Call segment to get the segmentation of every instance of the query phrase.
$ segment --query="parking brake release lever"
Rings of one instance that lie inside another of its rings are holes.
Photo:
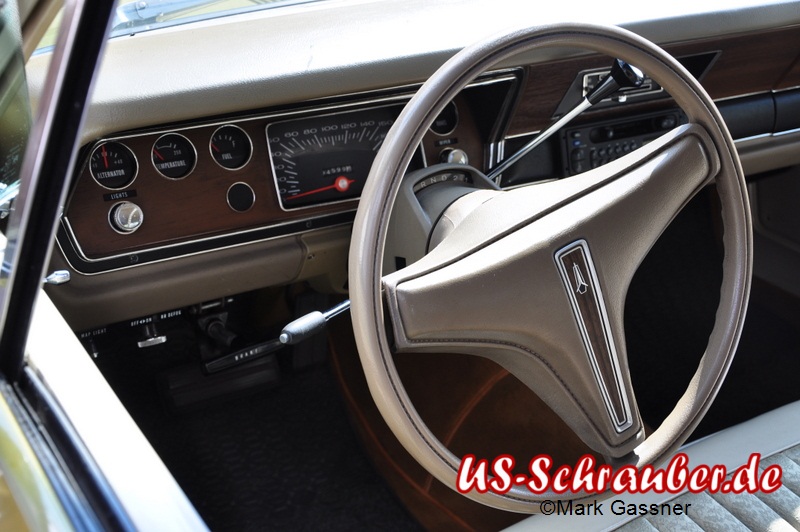
[[[486,176],[493,181],[502,173],[538,146],[582,112],[612,95],[622,88],[633,88],[641,86],[644,80],[644,75],[641,70],[620,59],[614,59],[610,73],[602,80],[571,110],[508,158],[490,171]]]

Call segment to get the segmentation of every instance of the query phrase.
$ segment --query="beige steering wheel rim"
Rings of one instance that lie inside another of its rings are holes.
[[[457,93],[478,76],[518,54],[545,47],[585,49],[621,58],[639,67],[664,87],[688,116],[690,123],[698,124],[708,133],[720,161],[715,179],[722,207],[724,257],[720,304],[707,349],[687,390],[662,426],[618,462],[640,466],[665,460],[685,441],[700,421],[719,389],[733,357],[742,328],[749,292],[752,267],[752,242],[750,214],[743,172],[731,138],[718,111],[707,94],[676,60],[648,41],[622,29],[589,25],[556,25],[515,31],[464,49],[436,72],[409,103],[387,136],[373,166],[362,196],[354,225],[350,254],[349,280],[355,338],[372,396],[388,424],[403,445],[421,465],[446,485],[454,489],[459,460],[434,437],[411,404],[394,366],[384,324],[384,298],[381,281],[382,254],[392,205],[407,165],[424,133],[442,109]],[[467,497],[489,506],[517,512],[538,513],[540,501],[558,499],[581,499],[582,494],[534,494],[516,485],[506,494],[468,492]]]

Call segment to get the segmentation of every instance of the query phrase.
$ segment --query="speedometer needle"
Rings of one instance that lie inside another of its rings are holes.
[[[340,192],[346,192],[355,181],[344,176],[338,176],[332,185],[327,186],[303,192],[286,198],[288,200],[294,199],[334,189]]]

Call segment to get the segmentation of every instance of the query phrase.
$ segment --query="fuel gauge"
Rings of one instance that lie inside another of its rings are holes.
[[[221,166],[227,169],[234,170],[241,168],[249,162],[252,152],[252,144],[250,139],[246,132],[237,126],[231,125],[224,125],[217,129],[212,136],[209,145],[212,157]]]
[[[185,137],[179,134],[173,133],[168,133],[158,138],[154,144],[151,153],[151,158],[154,166],[161,175],[170,179],[180,179],[186,177],[194,169],[197,157],[193,144]]]

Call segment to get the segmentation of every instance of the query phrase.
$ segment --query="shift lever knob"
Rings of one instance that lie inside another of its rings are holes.
[[[633,88],[641,86],[644,80],[644,75],[641,70],[620,59],[614,59],[610,73],[596,86],[586,95],[586,99],[593,105],[594,105],[611,95],[621,88]]]

